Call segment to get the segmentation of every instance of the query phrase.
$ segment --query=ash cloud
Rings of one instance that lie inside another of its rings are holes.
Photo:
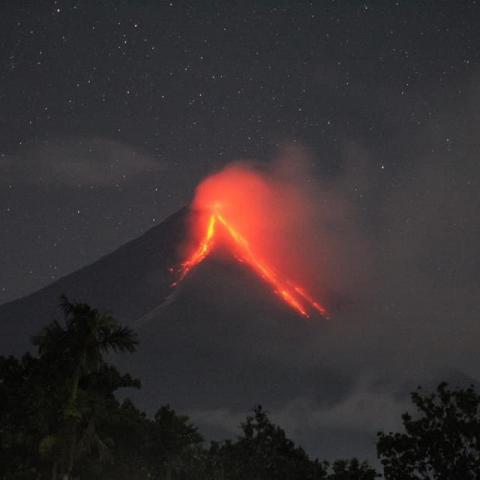
[[[306,149],[287,144],[274,161],[267,165],[249,161],[235,162],[203,180],[197,188],[193,204],[194,211],[210,210],[216,207],[250,243],[256,256],[264,260],[283,278],[287,278],[307,289],[324,302],[336,303],[341,298],[351,303],[366,283],[369,269],[365,267],[370,257],[368,242],[356,224],[356,207],[337,191],[334,184],[328,181],[312,181],[314,177],[309,167],[313,157]],[[193,249],[205,230],[204,221],[193,231]]]
[[[290,187],[300,200],[303,227],[301,235],[286,231],[283,241],[291,248],[299,248],[294,254],[295,264],[307,251],[309,283],[325,291],[326,284],[341,297],[347,299],[328,322],[316,321],[307,327],[299,321],[284,338],[275,329],[270,336],[273,347],[265,339],[257,346],[267,350],[270,361],[281,369],[293,364],[300,372],[318,368],[314,393],[308,387],[286,381],[282,391],[283,404],[272,401],[270,410],[280,423],[316,452],[363,452],[373,458],[376,429],[399,429],[400,413],[409,408],[408,393],[420,385],[430,389],[443,379],[455,386],[478,381],[480,374],[477,358],[480,332],[478,299],[480,295],[480,239],[478,179],[480,175],[479,148],[476,138],[480,117],[478,89],[473,88],[464,103],[452,106],[432,124],[426,125],[403,149],[404,164],[396,168],[392,161],[383,163],[381,155],[372,151],[361,141],[345,141],[343,145],[343,164],[337,174],[317,179],[308,171],[314,155],[306,149],[286,146],[276,161],[265,169],[251,162],[237,164],[236,168],[258,171],[288,192]],[[237,410],[198,411],[199,422],[221,422],[229,432],[239,414]],[[256,314],[241,301],[236,305],[233,296],[228,298],[229,308],[243,311],[246,319]],[[333,376],[343,380],[343,388],[333,391],[328,380]],[[240,353],[245,345],[237,344]]]

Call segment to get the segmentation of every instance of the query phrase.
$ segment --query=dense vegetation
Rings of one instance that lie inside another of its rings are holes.
[[[288,438],[282,428],[272,423],[267,414],[259,405],[240,426],[240,435],[234,440],[207,443],[188,418],[178,414],[169,406],[161,406],[152,418],[141,411],[129,400],[119,401],[114,394],[122,387],[140,388],[140,381],[120,372],[105,360],[109,351],[133,353],[138,339],[133,331],[120,325],[109,315],[101,313],[85,304],[71,303],[63,296],[61,303],[64,314],[64,323],[52,322],[32,339],[37,355],[25,354],[22,358],[0,357],[0,479],[50,479],[54,480],[93,479],[141,480],[145,479],[280,480],[369,480],[379,477],[372,467],[355,459],[338,461],[331,464],[310,458],[304,450]],[[405,433],[380,433],[377,448],[386,479],[480,479],[480,399],[472,388],[452,391],[443,383],[434,394],[413,393],[412,399],[420,414],[414,418],[404,414]]]

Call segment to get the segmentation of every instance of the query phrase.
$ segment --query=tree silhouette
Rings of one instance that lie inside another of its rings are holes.
[[[150,428],[149,449],[150,456],[158,467],[156,472],[160,478],[164,478],[167,480],[181,476],[190,470],[192,462],[195,456],[196,450],[202,443],[203,439],[191,422],[187,416],[178,415],[168,404],[160,408],[156,413]]]
[[[367,462],[360,462],[355,458],[348,460],[337,460],[331,466],[329,470],[329,474],[326,478],[326,480],[373,480],[380,476]]]
[[[288,438],[284,430],[272,422],[260,405],[241,425],[238,439],[211,443],[209,448],[188,417],[177,413],[168,405],[159,408],[152,419],[127,399],[120,402],[114,395],[119,388],[140,386],[140,382],[129,375],[121,375],[105,358],[110,351],[133,352],[137,343],[136,336],[130,329],[119,326],[111,316],[97,311],[86,304],[72,303],[62,296],[63,322],[52,321],[32,340],[38,348],[38,356],[27,354],[20,359],[0,356],[0,480],[54,480],[65,479],[90,480],[185,480],[193,478],[197,480],[372,480],[377,475],[371,467],[354,459],[337,461],[332,464],[311,459],[303,449]]]
[[[325,472],[324,465],[316,461],[312,462],[304,450],[287,437],[283,429],[271,422],[262,406],[257,406],[253,411],[253,415],[248,416],[245,422],[241,424],[242,433],[236,442],[227,441],[222,445],[213,445],[212,453],[217,456],[217,460],[213,462],[216,466],[217,475],[215,478],[236,480],[244,479],[261,480],[265,479],[274,480],[291,480],[300,479],[304,480],[325,478]]]
[[[83,432],[78,431],[80,424],[85,422],[85,411],[81,407],[82,393],[79,386],[83,376],[99,372],[104,365],[104,355],[111,351],[118,352],[133,352],[138,342],[135,334],[131,329],[119,325],[110,314],[101,313],[84,303],[71,303],[63,294],[60,303],[64,313],[64,326],[57,321],[52,322],[33,338],[33,344],[37,346],[40,358],[54,361],[65,375],[63,379],[68,389],[68,397],[63,410],[64,425],[61,431],[44,439],[40,447],[45,451],[52,450],[61,443],[62,447],[57,450],[59,456],[53,463],[52,477],[56,478],[58,473],[64,480],[71,479],[74,464],[80,450],[88,449],[95,445],[101,455],[105,455],[106,447],[94,433],[93,416],[89,418]]]
[[[41,389],[32,387],[37,383],[38,360],[27,354],[20,359],[12,357],[0,357],[0,479],[21,478],[35,478],[38,474],[38,466],[36,460],[39,441],[48,431],[48,417],[45,413],[45,406],[51,407],[45,402],[46,396]]]
[[[413,416],[406,412],[402,417],[406,433],[378,433],[377,453],[384,467],[384,475],[387,480],[449,480],[454,479],[471,480],[480,478],[480,397],[472,388],[450,390],[446,383],[441,383],[433,394],[426,394],[420,389],[410,395],[417,410],[417,415]]]

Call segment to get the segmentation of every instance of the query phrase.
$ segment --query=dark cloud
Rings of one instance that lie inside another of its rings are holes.
[[[4,173],[1,179],[6,184],[43,186],[47,188],[60,188],[64,187],[77,188],[119,187],[127,183],[143,182],[153,176],[161,179],[161,172],[166,170],[166,163],[134,148],[113,140],[98,138],[60,138],[53,141],[23,149],[15,155],[4,155],[0,160],[0,167]]]

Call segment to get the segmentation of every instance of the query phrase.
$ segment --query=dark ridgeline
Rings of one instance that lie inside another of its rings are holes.
[[[130,325],[164,300],[170,291],[171,278],[167,269],[177,261],[177,248],[179,243],[185,236],[185,229],[188,209],[183,208],[140,237],[126,244],[92,264],[62,278],[32,294],[0,306],[0,352],[4,354],[14,353],[19,354],[31,347],[29,340],[32,334],[43,326],[51,319],[59,316],[58,301],[61,294],[65,294],[73,300],[84,301],[100,309],[114,312],[116,317]]]

